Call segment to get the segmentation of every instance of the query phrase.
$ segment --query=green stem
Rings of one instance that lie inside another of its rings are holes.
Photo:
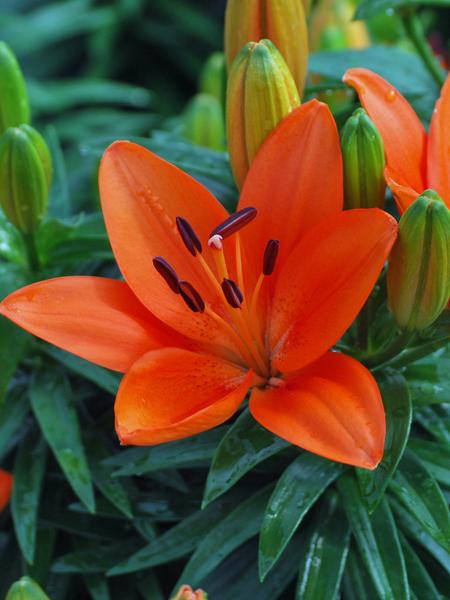
[[[389,362],[387,366],[395,368],[401,368],[426,356],[436,351],[445,345],[445,344],[450,342],[450,336],[445,336],[445,337],[434,340],[420,346],[406,350]]]
[[[22,237],[23,237],[26,249],[29,267],[31,272],[38,272],[40,268],[39,259],[37,250],[35,242],[35,238],[33,233],[27,234],[22,232]]]
[[[433,53],[425,35],[422,24],[418,15],[414,12],[409,12],[402,15],[402,20],[407,34],[409,38],[414,45],[422,60],[430,73],[438,85],[442,87],[445,81],[445,74],[440,65],[438,60]]]
[[[369,367],[377,367],[389,361],[394,358],[404,350],[414,337],[415,333],[403,332],[398,336],[383,350],[376,353],[364,360],[364,364]]]

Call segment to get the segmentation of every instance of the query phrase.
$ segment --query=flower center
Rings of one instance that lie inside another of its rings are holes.
[[[243,273],[242,252],[239,232],[257,216],[256,208],[248,207],[234,213],[212,231],[206,244],[214,259],[215,271],[209,266],[203,255],[203,246],[191,225],[182,217],[177,217],[176,222],[181,239],[189,252],[196,257],[208,280],[220,299],[225,310],[226,317],[222,316],[207,303],[195,287],[189,282],[180,278],[168,262],[163,257],[154,257],[153,262],[155,268],[173,292],[179,295],[193,313],[204,313],[209,315],[233,341],[239,352],[241,361],[253,369],[258,376],[269,382],[274,379],[271,372],[270,358],[257,316],[257,305],[260,292],[265,279],[273,273],[279,249],[279,240],[269,240],[265,248],[261,272],[251,293],[245,289]],[[235,237],[236,271],[236,280],[231,279],[222,241],[231,236]]]

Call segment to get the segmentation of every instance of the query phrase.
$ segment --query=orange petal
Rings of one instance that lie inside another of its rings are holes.
[[[115,405],[116,429],[122,444],[145,445],[153,445],[187,437],[212,428],[224,422],[234,414],[245,397],[254,377],[253,373],[245,370],[211,355],[201,354],[174,348],[152,351],[140,359],[125,376],[119,390]]]
[[[321,220],[342,210],[343,200],[342,165],[339,137],[333,117],[325,104],[312,100],[294,111],[286,117],[265,141],[252,164],[242,191],[239,207],[254,206],[258,211],[257,217],[241,236],[246,250],[247,261],[251,261],[251,268],[256,277],[261,272],[262,258],[265,246],[269,239],[277,239],[281,241],[278,265],[282,264],[300,238]]]
[[[191,255],[182,243],[175,224],[176,217],[180,216],[188,220],[205,246],[211,231],[229,215],[207,189],[186,174],[141,146],[123,141],[112,144],[106,151],[100,164],[99,185],[104,216],[112,247],[119,266],[127,282],[144,305],[162,321],[194,339],[213,342],[220,340],[223,336],[214,321],[204,314],[193,315],[178,296],[169,290],[165,282],[152,266],[152,259],[157,256],[165,258],[177,272],[179,276],[193,284],[207,301],[215,294],[198,264],[198,260]],[[207,261],[210,253],[205,253]]]
[[[169,344],[181,343],[181,337],[151,315],[137,299],[125,283],[111,279],[79,276],[58,278],[36,283],[16,291],[3,300],[0,305],[0,313],[21,327],[44,340],[106,368],[124,372],[141,356],[150,350]]]
[[[402,215],[417,198],[419,194],[414,189],[407,185],[402,185],[398,182],[401,178],[386,166],[384,173],[385,180],[393,195],[400,215]]]
[[[374,286],[396,237],[397,227],[395,219],[379,209],[359,209],[342,212],[323,221],[304,237],[291,254],[280,273],[275,291],[271,316],[270,345],[272,349],[272,364],[282,372],[297,370],[320,356],[334,345],[354,320]]]
[[[431,123],[429,136],[428,155],[428,178],[427,187],[435,189],[450,209],[450,75],[449,75],[442,89],[440,98],[436,104]]]
[[[397,184],[415,189],[418,196],[426,187],[426,146],[427,142],[425,130],[419,119],[411,106],[397,90],[379,75],[367,69],[361,68],[355,68],[347,71],[342,80],[355,89],[359,96],[360,101],[375,123],[384,141],[387,165],[398,177]]]
[[[0,470],[0,512],[5,508],[9,501],[11,494],[12,489],[13,481],[11,474],[1,469]]]
[[[383,455],[385,432],[385,420],[383,404],[376,381],[365,367],[350,357],[336,353],[327,353],[302,371],[299,375],[287,379],[285,387],[277,388],[255,389],[252,393],[250,401],[250,410],[255,419],[269,430],[284,439],[311,452],[335,461],[370,469],[374,469],[380,461]]]

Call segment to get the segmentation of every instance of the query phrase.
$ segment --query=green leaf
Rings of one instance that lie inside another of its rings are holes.
[[[367,19],[371,17],[385,12],[389,10],[425,6],[439,6],[450,7],[450,0],[363,0],[358,7],[354,19]]]
[[[439,405],[440,406],[424,407],[419,409],[414,412],[414,419],[435,438],[440,442],[447,444],[450,444],[450,407],[443,405]]]
[[[0,362],[1,366],[0,371],[0,405],[3,403],[6,392],[20,362],[24,356],[31,338],[27,333],[5,318],[0,317]]]
[[[97,542],[85,542],[77,545],[80,549],[64,555],[60,557],[53,563],[52,572],[57,573],[75,573],[86,574],[105,573],[113,566],[116,561],[124,558],[135,551],[137,546],[136,539],[125,539],[113,544],[102,545]]]
[[[450,361],[449,346],[447,346],[405,368],[403,373],[408,382],[409,387],[413,404],[417,406],[435,404],[450,401],[450,381],[448,375],[450,371]]]
[[[350,539],[350,529],[346,517],[338,503],[337,496],[332,496],[329,501],[324,503],[318,517],[319,525],[313,532],[308,544],[307,551],[300,564],[299,575],[296,596],[296,600],[334,600],[338,598],[341,580],[347,557]]]
[[[321,458],[313,454],[304,453],[291,463],[283,473],[277,483],[266,509],[260,535],[259,556],[259,566],[262,581],[277,561],[306,514],[318,498],[342,471],[342,465]]]
[[[69,185],[65,160],[58,135],[56,130],[51,124],[46,128],[45,135],[51,153],[53,166],[53,174],[52,183],[49,200],[49,209],[48,213],[49,217],[60,218],[69,217],[71,209],[69,190]]]
[[[412,590],[414,592],[418,599],[437,600],[441,600],[441,597],[426,569],[415,552],[402,534],[400,538],[406,565],[407,569],[409,582]]]
[[[374,600],[377,595],[370,578],[356,550],[354,548],[349,551],[346,567],[342,583],[343,598],[346,600]]]
[[[42,483],[46,465],[47,448],[44,440],[40,436],[36,444],[36,438],[30,436],[21,443],[16,457],[13,474],[14,478],[14,483],[11,501],[12,514],[16,536],[24,558],[30,564],[34,563],[38,510]]]
[[[429,473],[438,481],[448,487],[450,487],[450,448],[447,444],[438,443],[416,438],[410,438],[409,443],[409,447],[414,450]]]
[[[243,494],[239,492],[238,497],[234,494],[222,498],[210,505],[204,510],[195,512],[153,540],[146,546],[127,558],[122,562],[113,567],[108,573],[109,576],[131,573],[162,564],[178,559],[190,553],[199,545],[214,525],[221,521],[230,511],[236,503],[236,498],[242,498]]]
[[[0,257],[7,262],[12,262],[23,266],[27,265],[26,251],[23,240],[18,229],[9,222],[1,209],[0,210]]]
[[[406,569],[395,523],[386,498],[382,499],[374,513],[369,516],[360,495],[357,483],[351,474],[344,474],[337,482],[338,489],[362,558],[369,572],[378,595],[381,600],[409,600],[410,596]]]
[[[35,553],[33,565],[27,565],[26,569],[26,573],[43,586],[47,580],[53,557],[57,533],[56,529],[52,528],[39,527],[37,531],[36,542],[36,547],[39,551]]]
[[[30,390],[30,395],[32,407],[43,434],[52,450],[71,487],[90,512],[95,512],[95,502],[91,476],[82,442],[77,414],[72,402],[71,392],[65,378],[55,370],[35,374]]]
[[[408,439],[412,417],[412,409],[407,385],[403,376],[395,371],[388,371],[376,377],[381,389],[386,418],[386,433],[384,453],[382,461],[375,470],[357,469],[357,475],[362,496],[368,507],[369,512],[373,512],[381,499],[399,463]]]
[[[41,350],[58,362],[62,364],[76,374],[81,376],[95,384],[102,389],[114,395],[116,395],[120,383],[121,375],[91,363],[77,356],[71,354],[53,346],[46,344],[41,344]]]
[[[88,591],[92,599],[93,600],[110,600],[111,597],[109,593],[108,583],[106,579],[102,575],[93,574],[89,575],[86,575],[83,577]]]
[[[257,534],[260,527],[265,506],[274,487],[270,484],[259,491],[237,507],[226,517],[217,523],[204,537],[184,569],[175,588],[184,583],[196,586],[231,553],[242,544]]]
[[[27,396],[22,389],[14,388],[9,391],[4,402],[0,404],[0,461],[9,451],[12,446],[17,442],[17,438],[26,431],[25,422],[29,409],[29,405]]]
[[[433,557],[446,571],[450,576],[450,553],[448,552],[432,538],[417,520],[398,502],[391,498],[390,503],[394,510],[397,522],[407,537],[425,548]]]
[[[258,464],[289,446],[285,441],[263,428],[254,420],[246,409],[228,430],[217,448],[212,461],[205,488],[203,506],[205,506],[213,500],[228,490],[251,469]]]
[[[403,457],[398,470],[390,484],[390,488],[433,538],[450,552],[450,513],[444,497],[438,485],[434,479],[428,472],[421,462],[411,450],[407,450]]]
[[[113,475],[122,476],[141,475],[162,469],[188,467],[210,461],[216,449],[218,443],[223,436],[225,429],[224,427],[211,430],[199,435],[182,440],[148,448],[134,448],[123,452],[105,461],[108,465],[121,467]]]

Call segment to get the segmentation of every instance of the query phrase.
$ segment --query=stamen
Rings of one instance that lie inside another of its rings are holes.
[[[234,308],[240,308],[243,300],[243,295],[237,284],[233,280],[229,279],[224,279],[221,286],[225,297],[230,306]]]
[[[270,378],[267,383],[269,387],[280,388],[285,387],[286,383],[284,380],[278,377],[270,377]]]
[[[176,224],[181,237],[183,242],[190,253],[194,256],[196,256],[197,252],[202,253],[202,245],[199,239],[194,230],[187,220],[183,218],[178,216],[176,219]]]
[[[179,290],[182,297],[188,307],[195,313],[199,312],[203,313],[205,309],[205,303],[200,295],[196,289],[188,282],[180,279],[179,284]]]
[[[214,236],[219,235],[225,238],[237,232],[249,223],[256,217],[257,211],[254,207],[248,207],[234,213],[212,231],[210,235],[210,239]]]
[[[179,294],[180,292],[179,279],[175,271],[166,260],[158,256],[153,259],[153,264],[155,268],[158,272],[163,278],[166,282],[169,287],[174,293]]]
[[[279,250],[279,240],[269,240],[266,246],[264,254],[263,263],[263,273],[265,276],[269,276],[273,273],[275,266]]]
[[[215,234],[210,237],[208,241],[208,246],[210,247],[214,246],[217,250],[222,250],[223,246],[222,242],[223,238],[221,235]]]

